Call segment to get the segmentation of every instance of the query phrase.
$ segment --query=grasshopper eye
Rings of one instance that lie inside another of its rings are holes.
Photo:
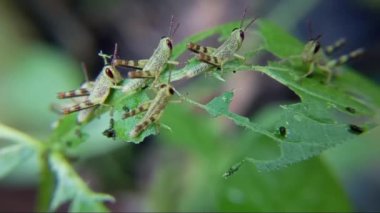
[[[172,43],[170,39],[167,39],[166,42],[169,48],[172,49]]]
[[[175,94],[174,93],[174,90],[171,86],[169,89],[170,90],[168,90],[171,95]]]
[[[243,41],[244,39],[244,31],[242,30],[240,30],[240,37]]]
[[[113,73],[112,73],[111,69],[107,68],[106,67],[106,71],[105,71],[107,76],[113,79],[114,77]]]
[[[317,41],[313,51],[314,55],[315,54],[319,51],[321,46],[320,44],[321,43]]]

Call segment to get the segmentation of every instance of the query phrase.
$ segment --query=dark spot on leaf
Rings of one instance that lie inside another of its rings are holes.
[[[236,70],[231,71],[234,73],[236,73]]]
[[[122,109],[123,111],[128,112],[130,111],[130,108],[126,106],[123,106]]]
[[[72,146],[72,141],[67,141],[66,144],[69,148],[70,147]]]
[[[357,112],[356,111],[354,108],[350,107],[346,107],[345,110],[353,114]]]
[[[349,127],[349,132],[353,133],[354,134],[358,134],[358,135],[363,133],[364,131],[364,129],[363,128],[353,124],[350,124]]]
[[[280,135],[284,137],[285,136],[286,136],[287,131],[285,127],[282,126],[280,127],[279,128]]]

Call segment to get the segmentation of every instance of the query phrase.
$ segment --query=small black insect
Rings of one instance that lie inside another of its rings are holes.
[[[234,73],[236,73],[236,70],[231,71]]]
[[[114,120],[112,117],[110,120],[110,128],[105,130],[104,130],[102,134],[109,138],[113,138],[114,141],[116,137],[116,133],[114,129],[113,130],[114,124]]]
[[[225,172],[222,176],[227,179],[229,177],[239,170],[239,169],[244,161],[243,159],[242,161],[241,161],[228,169],[229,170]]]
[[[358,135],[363,133],[364,131],[364,129],[363,128],[353,124],[350,124],[349,127],[349,132],[353,133],[354,134],[358,134]]]
[[[346,107],[345,110],[353,114],[357,112],[356,111],[354,108],[350,107]]]
[[[287,131],[285,127],[282,126],[280,127],[279,128],[280,135],[284,137],[285,136],[286,136]]]
[[[125,106],[123,106],[122,109],[123,111],[128,112],[130,111],[129,107]]]
[[[104,135],[109,138],[113,138],[114,141],[116,137],[116,133],[113,129],[109,128],[111,129],[107,129],[103,131],[103,135]]]

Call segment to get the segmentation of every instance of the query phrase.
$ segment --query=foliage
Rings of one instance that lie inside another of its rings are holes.
[[[331,209],[326,209],[302,200],[301,195],[312,191],[313,197],[325,194],[342,196],[342,192],[319,160],[315,159],[304,165],[298,165],[287,172],[278,171],[268,174],[260,174],[250,168],[245,168],[241,175],[236,175],[228,179],[228,182],[215,181],[230,164],[235,164],[231,170],[227,171],[225,178],[238,171],[243,162],[252,162],[259,171],[272,171],[310,158],[319,154],[323,151],[360,136],[361,132],[356,130],[369,131],[377,125],[377,121],[380,98],[376,93],[379,87],[348,68],[341,68],[342,73],[329,85],[323,84],[324,75],[320,72],[311,78],[299,79],[306,71],[306,65],[296,58],[291,58],[300,54],[303,48],[302,43],[272,23],[264,20],[259,22],[259,32],[263,41],[263,46],[266,51],[280,58],[282,62],[269,62],[267,66],[250,65],[237,61],[228,62],[223,68],[224,73],[235,71],[251,71],[264,73],[293,91],[300,97],[302,102],[283,106],[270,113],[271,119],[251,119],[229,111],[229,105],[233,98],[233,92],[227,92],[205,104],[198,103],[186,97],[181,97],[187,102],[204,110],[213,117],[224,117],[231,120],[237,125],[243,127],[246,131],[249,142],[244,144],[233,144],[234,148],[222,144],[219,149],[210,144],[195,143],[202,159],[199,171],[213,179],[207,188],[204,183],[195,181],[188,186],[187,196],[204,204],[192,195],[197,193],[191,190],[191,185],[205,185],[198,190],[209,188],[220,190],[217,195],[211,196],[215,199],[211,206],[200,206],[199,209],[233,210],[238,202],[242,210],[252,210],[252,202],[256,204],[255,210],[267,210],[268,203],[278,203],[270,211],[287,209],[295,211],[312,206],[314,210],[349,210],[346,198],[331,205],[329,198],[322,201]],[[41,200],[52,197],[44,202],[40,201],[40,210],[55,210],[65,202],[71,201],[70,211],[108,211],[103,202],[114,200],[110,195],[93,192],[79,176],[67,158],[67,154],[85,142],[91,132],[84,131],[86,124],[78,126],[75,121],[75,115],[69,115],[60,119],[47,141],[40,141],[6,126],[0,125],[0,137],[16,142],[5,145],[0,152],[0,177],[4,176],[25,160],[35,157],[41,161],[41,173],[46,184],[41,184]],[[150,97],[146,89],[126,96],[120,91],[115,91],[106,103],[113,106],[113,116],[116,121],[113,129],[116,134],[116,139],[128,142],[141,143],[147,136],[157,134],[155,126],[151,127],[137,138],[130,138],[128,133],[141,117],[124,120],[120,119],[124,107],[133,108]],[[181,117],[188,122],[177,123],[173,129],[173,137],[191,143],[195,141],[209,141],[218,136],[202,131],[187,113],[180,110],[176,112],[171,109],[166,118],[177,119]],[[197,42],[217,34],[225,39],[238,23],[234,22],[219,26],[186,38],[175,46],[172,59],[178,58],[186,49],[186,42]],[[251,155],[252,145],[258,141],[277,144],[280,152],[268,159],[260,159]],[[173,71],[172,80],[184,79],[187,70],[200,62],[190,59],[185,67]],[[283,198],[300,186],[304,190],[297,199],[298,204],[303,202],[305,206],[296,206]],[[95,118],[109,111],[109,107],[101,106],[89,122],[96,122]],[[307,179],[303,183],[291,176],[299,175],[313,168]],[[214,164],[221,163],[217,170],[207,170],[208,162],[204,159],[212,159]],[[252,182],[247,186],[239,186],[243,177],[252,177]],[[179,124],[194,127],[191,131],[179,132]],[[273,195],[273,201],[260,201],[261,194]],[[52,190],[47,189],[54,175],[55,181],[54,197]],[[235,150],[227,161],[222,159],[229,149]],[[187,209],[187,204],[183,204],[180,208],[162,207],[163,210]],[[320,190],[322,182],[332,186],[327,190]],[[169,77],[168,71],[160,78],[163,82]],[[234,192],[235,187],[246,188],[246,191]],[[285,181],[289,184],[283,187],[280,181]],[[218,149],[214,154],[209,154],[212,149]],[[246,199],[238,200],[242,193]],[[195,178],[208,179],[197,175]],[[128,78],[122,84],[128,84]],[[317,176],[324,173],[326,177]],[[360,83],[361,89],[356,88]],[[252,56],[248,52],[245,56]],[[196,125],[189,125],[193,121]]]

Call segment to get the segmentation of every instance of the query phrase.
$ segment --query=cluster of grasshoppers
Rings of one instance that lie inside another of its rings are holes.
[[[174,24],[172,16],[168,35],[161,38],[157,47],[149,59],[135,60],[129,60],[119,59],[117,55],[117,45],[115,45],[114,55],[106,55],[101,52],[98,54],[104,59],[105,65],[95,81],[86,81],[80,88],[72,91],[58,93],[58,98],[62,99],[67,98],[75,98],[75,104],[62,109],[63,114],[68,114],[78,111],[77,122],[82,123],[87,120],[96,107],[100,105],[105,105],[106,100],[113,89],[120,89],[126,96],[146,88],[152,88],[156,93],[155,97],[146,102],[142,103],[134,109],[126,109],[121,119],[127,119],[141,113],[145,113],[138,123],[129,132],[130,137],[137,137],[151,125],[155,123],[157,124],[167,105],[171,102],[179,102],[171,100],[174,93],[180,95],[171,84],[171,75],[172,69],[167,69],[168,66],[173,65],[177,66],[179,62],[170,60],[173,47],[173,37],[180,24]],[[218,48],[206,47],[191,42],[187,44],[187,49],[195,53],[197,58],[201,62],[186,71],[185,77],[190,78],[209,71],[218,70],[223,70],[223,65],[227,62],[234,59],[245,60],[245,57],[237,54],[244,40],[245,32],[248,28],[257,19],[253,19],[244,27],[244,23],[245,11],[240,24],[238,28],[233,29],[229,37]],[[309,41],[306,45],[304,50],[299,56],[305,63],[309,64],[310,68],[302,78],[308,76],[314,72],[315,66],[328,73],[326,82],[330,82],[332,70],[331,69],[357,56],[362,53],[362,48],[354,51],[347,55],[341,56],[338,60],[326,61],[325,53],[329,54],[342,45],[344,41],[340,40],[335,44],[326,48],[324,52],[320,47],[319,37]],[[117,68],[119,67],[136,69],[128,72],[128,80],[125,85],[121,85],[123,78]],[[112,129],[115,120],[111,119],[111,128],[105,131],[104,134],[109,137],[116,137],[115,133]],[[164,70],[169,70],[169,76],[167,82],[160,82],[160,76]]]

